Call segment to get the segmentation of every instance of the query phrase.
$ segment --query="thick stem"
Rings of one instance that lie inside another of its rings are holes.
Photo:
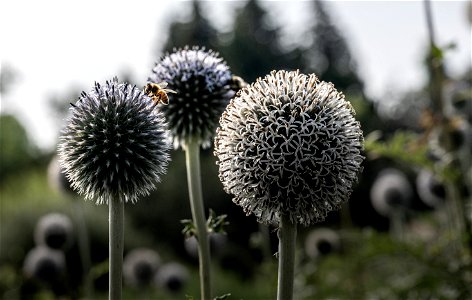
[[[208,235],[202,193],[199,150],[200,152],[200,143],[190,140],[187,142],[185,151],[186,155],[187,178],[191,209],[192,213],[192,217],[197,233],[199,260],[200,283],[201,293],[201,299],[204,300],[211,299],[210,262],[210,253]]]
[[[278,233],[279,241],[279,250],[278,281],[277,300],[293,300],[293,295],[294,268],[295,264],[295,252],[297,228],[297,224],[292,223],[289,216],[285,214],[282,214]]]
[[[122,296],[122,272],[123,252],[124,236],[123,232],[124,212],[124,202],[117,198],[116,198],[109,201],[109,300],[121,300]]]

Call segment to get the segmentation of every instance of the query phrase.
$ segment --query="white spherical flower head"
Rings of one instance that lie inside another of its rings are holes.
[[[190,138],[196,139],[204,146],[208,146],[217,126],[219,117],[234,94],[232,86],[232,75],[226,63],[215,52],[195,47],[191,49],[187,48],[178,50],[163,57],[153,69],[148,81],[154,83],[167,82],[167,88],[177,92],[168,94],[169,100],[168,105],[161,105],[157,108],[164,114],[168,122],[175,148],[185,145],[185,141]]]
[[[393,168],[388,168],[379,173],[372,186],[370,192],[371,202],[375,210],[380,214],[384,216],[390,216],[395,213],[395,211],[406,209],[409,205],[413,196],[413,189],[405,174],[401,171]]]
[[[112,81],[107,81],[105,85],[95,84],[95,88],[89,93],[83,92],[78,100],[71,108],[71,114],[61,135],[58,148],[61,166],[67,176],[71,180],[73,188],[88,199],[96,199],[97,204],[106,203],[112,199],[135,202],[139,196],[146,195],[155,187],[155,183],[159,181],[160,175],[164,173],[169,159],[169,153],[168,135],[163,116],[155,110],[155,106],[150,98],[137,88],[126,83],[119,83],[115,77]]]
[[[314,74],[305,75],[295,71],[272,71],[269,75],[244,88],[240,92],[230,103],[221,117],[215,141],[215,154],[218,158],[219,176],[226,192],[234,195],[233,201],[242,207],[247,214],[255,214],[260,222],[278,224],[282,214],[287,214],[292,222],[307,225],[323,220],[329,211],[340,208],[341,203],[347,201],[361,169],[363,141],[363,137],[359,122],[355,120],[353,108],[331,83],[320,82]]]

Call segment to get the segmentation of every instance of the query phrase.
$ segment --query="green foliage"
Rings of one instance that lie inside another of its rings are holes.
[[[211,208],[209,211],[209,216],[207,222],[208,231],[210,232],[219,233],[225,233],[225,227],[230,224],[227,220],[227,216],[226,214],[220,215],[218,216]]]
[[[470,280],[467,276],[467,265],[463,265],[460,258],[452,255],[438,256],[436,252],[430,250],[439,247],[444,247],[439,252],[446,253],[450,250],[444,240],[447,239],[446,235],[438,235],[435,240],[427,243],[422,243],[416,240],[412,243],[405,243],[393,240],[386,235],[370,231],[359,232],[352,231],[343,233],[344,253],[324,257],[317,261],[311,261],[304,265],[300,280],[306,284],[298,290],[304,292],[303,299],[329,299],[428,299],[435,296],[441,299],[465,299],[471,296],[470,285]]]
[[[31,163],[36,154],[36,150],[28,137],[25,129],[15,117],[11,115],[0,115],[0,181],[2,181],[9,175],[18,171],[19,171]]]
[[[207,225],[207,231],[210,233],[214,232],[215,233],[225,233],[225,228],[229,223],[227,220],[227,215],[225,214],[221,215],[217,215],[211,208],[209,211],[209,216],[206,223]],[[191,219],[185,219],[180,221],[184,226],[182,232],[186,238],[192,237],[197,235],[196,227]]]
[[[365,139],[365,148],[370,158],[385,157],[410,166],[412,165],[420,167],[432,168],[432,162],[427,157],[427,145],[419,142],[420,138],[418,134],[408,131],[396,131],[387,141],[379,141],[381,133],[382,132],[376,131],[368,135]]]

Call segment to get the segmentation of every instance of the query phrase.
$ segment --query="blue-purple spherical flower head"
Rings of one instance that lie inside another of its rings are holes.
[[[305,75],[295,71],[273,71],[267,76],[244,88],[240,92],[230,103],[221,117],[215,140],[215,154],[218,158],[219,176],[226,191],[234,196],[233,201],[242,207],[247,214],[254,214],[261,223],[278,224],[282,214],[288,215],[293,223],[308,225],[323,220],[329,211],[340,208],[341,203],[347,201],[361,169],[363,142],[363,137],[359,122],[355,120],[353,108],[331,83],[320,82],[314,74]]]
[[[235,93],[231,86],[232,82],[232,76],[228,66],[218,54],[210,50],[200,49],[196,47],[191,49],[185,48],[166,55],[157,64],[153,69],[148,81],[152,83],[168,82],[168,88],[177,92],[168,94],[169,100],[168,105],[162,105],[157,108],[164,114],[169,125],[172,140],[175,148],[185,145],[185,141],[190,138],[198,141],[204,146],[208,146],[218,124],[219,119],[230,99]]]
[[[75,189],[87,199],[95,199],[98,204],[105,203],[113,199],[135,202],[139,196],[146,195],[154,188],[160,177],[165,172],[169,157],[168,135],[165,122],[162,114],[156,111],[152,100],[137,88],[126,83],[118,83],[118,79],[114,78],[103,85],[96,83],[94,89],[88,93],[83,92],[76,103],[71,105],[71,111],[66,125],[61,134],[58,148],[61,166]]]

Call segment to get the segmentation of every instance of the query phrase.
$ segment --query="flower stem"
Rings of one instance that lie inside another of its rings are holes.
[[[294,275],[295,255],[295,251],[297,228],[297,224],[292,223],[289,216],[285,214],[282,214],[278,233],[279,241],[279,251],[278,281],[277,300],[289,300],[293,299],[293,287]]]
[[[74,199],[74,213],[77,225],[77,237],[79,249],[80,257],[83,269],[83,277],[84,295],[86,299],[93,299],[93,287],[91,275],[90,270],[91,263],[89,237],[85,217],[83,202],[78,199]]]
[[[109,203],[109,300],[120,300],[122,297],[122,272],[123,252],[124,236],[123,232],[124,210],[124,202],[117,198],[110,200]]]
[[[186,156],[186,162],[188,186],[192,214],[192,218],[196,228],[197,233],[199,260],[200,283],[201,293],[201,299],[204,300],[211,299],[210,268],[210,253],[208,235],[202,193],[200,163],[200,159],[199,155],[200,151],[200,144],[197,142],[190,139],[187,142],[185,150]]]

